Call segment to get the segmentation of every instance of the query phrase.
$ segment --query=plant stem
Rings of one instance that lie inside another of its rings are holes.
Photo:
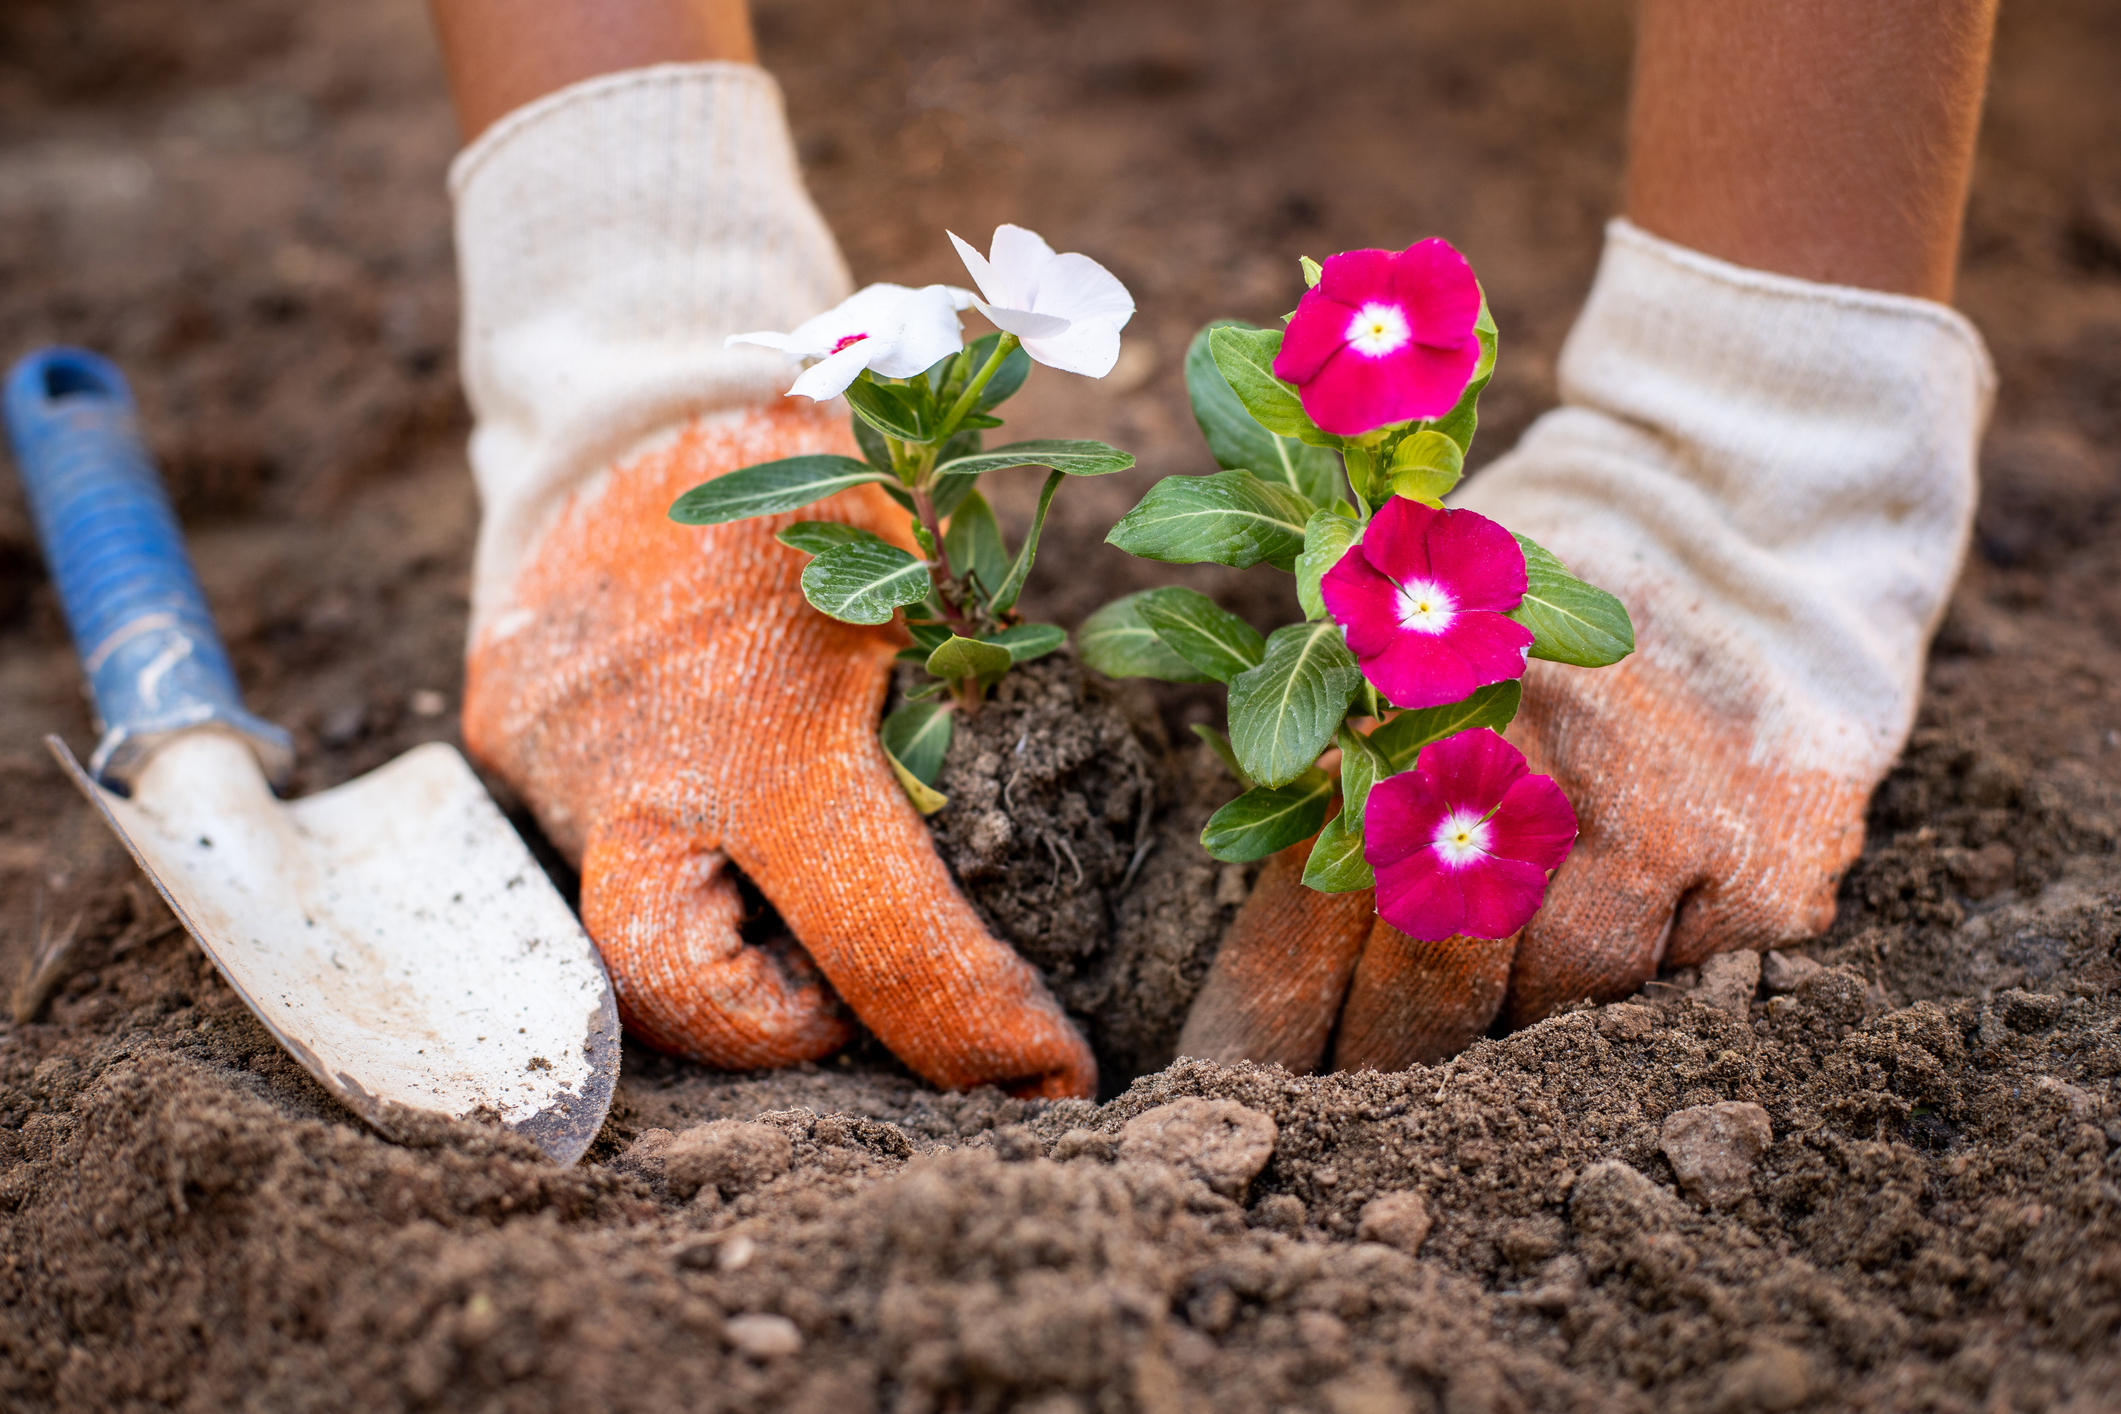
[[[929,487],[917,484],[910,489],[921,529],[931,538],[933,556],[927,562],[932,582],[953,631],[961,636],[973,636],[965,631],[968,626],[960,605],[949,588],[950,570],[943,546],[943,532]]]
[[[952,405],[935,439],[938,444],[954,434],[963,418],[971,411],[982,391],[1003,363],[1020,345],[1020,340],[1013,334],[1003,332],[989,358]]]

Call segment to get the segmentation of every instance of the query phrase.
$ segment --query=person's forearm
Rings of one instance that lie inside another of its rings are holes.
[[[509,111],[567,85],[596,75],[659,63],[707,60],[756,61],[756,52],[746,0],[537,0],[431,0],[461,130],[467,143]]]
[[[1995,15],[1996,0],[1643,0],[1631,112],[1626,210],[1631,221],[1657,235],[1742,265],[1805,278],[1944,300],[1950,297]]]

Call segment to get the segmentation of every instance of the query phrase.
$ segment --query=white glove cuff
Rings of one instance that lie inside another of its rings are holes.
[[[834,241],[802,186],[777,84],[756,66],[718,62],[660,66],[599,77],[553,93],[506,116],[460,155],[450,170],[463,301],[461,352],[466,393],[476,420],[469,451],[484,510],[474,569],[472,633],[503,605],[514,578],[561,498],[634,445],[698,414],[779,398],[791,378],[784,356],[757,347],[724,348],[728,333],[790,328],[847,296],[851,283]]]
[[[1980,337],[1962,316],[1936,303],[1747,270],[1654,237],[1624,221],[1613,221],[1592,293],[1564,347],[1558,371],[1563,406],[1539,419],[1513,451],[1469,482],[1461,502],[1544,544],[1577,572],[1621,596],[1637,619],[1641,658],[1696,687],[1707,704],[1754,722],[1756,753],[1791,764],[1874,778],[1906,739],[1919,691],[1924,653],[1963,557],[1975,499],[1976,449],[1993,393],[1994,373]]]

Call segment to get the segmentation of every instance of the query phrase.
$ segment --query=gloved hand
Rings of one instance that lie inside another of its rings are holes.
[[[1637,653],[1598,672],[1533,661],[1510,739],[1570,796],[1582,831],[1539,913],[1516,939],[1416,944],[1370,913],[1368,895],[1299,897],[1301,865],[1277,858],[1234,925],[1186,1024],[1182,1055],[1275,1060],[1299,1070],[1333,1067],[1395,1069],[1451,1054],[1501,1020],[1522,1026],[1582,997],[1609,1001],[1633,992],[1662,966],[1693,966],[1717,951],[1778,947],[1816,935],[1832,922],[1837,881],[1862,848],[1864,806],[1911,730],[1929,638],[1962,560],[1975,494],[1975,449],[1993,391],[1993,371],[1973,327],[1943,305],[1745,270],[1658,239],[1622,221],[1613,224],[1599,276],[1558,367],[1563,402],[1456,499],[1551,549],[1572,571],[1620,596],[1637,626]]]
[[[1027,964],[985,932],[888,769],[875,735],[895,648],[890,630],[841,624],[810,609],[798,588],[805,557],[772,539],[791,520],[841,518],[909,546],[905,517],[872,487],[785,516],[699,529],[668,521],[670,502],[701,480],[757,462],[816,451],[855,455],[843,412],[781,397],[793,373],[775,353],[722,346],[727,333],[794,325],[845,296],[848,280],[830,237],[802,190],[773,81],[750,65],[705,63],[632,71],[578,84],[516,111],[465,151],[452,174],[465,300],[465,376],[477,422],[471,452],[483,502],[463,730],[473,755],[520,791],[555,844],[581,868],[583,921],[603,952],[627,1027],[657,1047],[731,1069],[776,1066],[829,1055],[851,1035],[842,1003],[915,1071],[945,1087],[991,1082],[1027,1095],[1090,1095],[1096,1082],[1089,1049]],[[778,910],[795,938],[746,941],[740,869]]]

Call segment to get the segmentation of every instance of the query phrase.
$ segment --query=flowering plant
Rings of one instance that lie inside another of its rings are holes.
[[[1202,843],[1218,859],[1249,862],[1316,836],[1302,881],[1323,893],[1375,889],[1380,914],[1412,939],[1509,936],[1529,920],[1574,841],[1577,821],[1562,792],[1498,734],[1515,717],[1528,656],[1598,668],[1633,651],[1633,626],[1618,599],[1571,576],[1549,552],[1478,514],[1442,505],[1461,477],[1497,352],[1496,330],[1473,270],[1445,241],[1428,239],[1398,253],[1368,249],[1303,263],[1308,290],[1281,332],[1221,320],[1200,331],[1185,359],[1192,409],[1221,472],[1164,478],[1113,528],[1108,541],[1138,556],[1173,563],[1268,564],[1292,574],[1304,619],[1264,636],[1196,591],[1171,586],[1130,595],[1094,613],[1078,635],[1085,662],[1109,675],[1228,683],[1228,735],[1196,726],[1245,789],[1207,822]]]
[[[987,257],[951,234],[984,299],[956,287],[873,284],[791,331],[733,334],[728,344],[762,346],[810,362],[789,388],[789,396],[846,397],[862,460],[825,453],[782,459],[729,472],[684,493],[669,512],[680,524],[705,525],[792,511],[854,486],[875,483],[909,512],[917,556],[864,529],[832,521],[796,521],[775,538],[811,558],[800,579],[804,596],[820,612],[850,623],[885,624],[901,612],[912,643],[899,658],[922,665],[931,679],[885,720],[880,734],[891,766],[923,814],[947,803],[932,787],[952,735],[952,709],[976,712],[987,691],[1014,665],[1054,652],[1066,639],[1058,625],[1025,623],[1015,611],[1054,495],[1065,477],[1107,474],[1133,466],[1134,457],[1099,441],[1042,439],[984,449],[984,433],[1003,424],[992,411],[1024,385],[1033,362],[1097,378],[1111,371],[1134,303],[1121,282],[1085,255],[1056,253],[1034,232],[1003,224]],[[1029,531],[1013,556],[988,503],[976,488],[982,474],[1022,466],[1048,469]],[[998,330],[966,345],[958,313],[975,305]]]

